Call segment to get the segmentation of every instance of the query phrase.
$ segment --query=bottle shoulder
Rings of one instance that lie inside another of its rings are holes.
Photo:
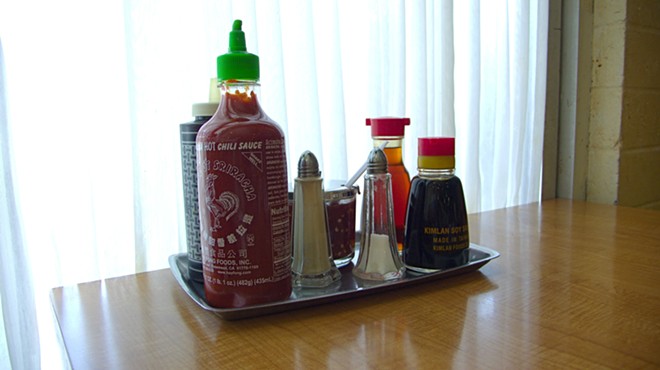
[[[274,132],[283,137],[283,132],[279,124],[269,117],[263,110],[259,102],[257,94],[256,83],[244,83],[226,84],[222,87],[223,92],[221,100],[215,113],[208,122],[206,122],[200,131],[203,137],[207,135],[213,136],[220,132],[245,130],[252,135],[266,135],[270,132]]]
[[[410,180],[410,175],[403,163],[399,163],[401,164],[388,164],[388,171],[391,173],[392,177],[404,177]]]
[[[218,116],[216,115],[202,126],[197,136],[198,140],[215,140],[230,141],[235,140],[241,137],[246,137],[252,139],[284,139],[284,132],[278,124],[266,116],[262,119],[255,119]]]
[[[462,185],[461,179],[454,175],[444,175],[428,176],[422,175],[418,173],[418,174],[414,176],[411,180],[411,184],[435,184],[433,183],[442,184],[457,184]]]

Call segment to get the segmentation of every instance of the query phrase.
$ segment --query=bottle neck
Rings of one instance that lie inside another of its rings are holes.
[[[385,148],[401,148],[402,144],[403,138],[402,136],[374,136],[373,138],[372,136],[374,147],[378,147],[384,143],[385,142],[387,142]]]
[[[447,169],[440,169],[422,168],[418,168],[418,175],[420,178],[438,180],[446,180],[451,178],[455,176],[455,168]]]
[[[222,81],[219,86],[221,95],[220,109],[227,117],[246,117],[256,119],[260,118],[265,115],[259,104],[257,96],[260,91],[258,81],[254,80],[230,80]]]
[[[373,143],[374,147],[378,147],[387,141],[387,143],[383,150],[387,158],[389,165],[393,165],[402,164],[403,161],[402,156],[402,143],[403,137],[373,137]]]

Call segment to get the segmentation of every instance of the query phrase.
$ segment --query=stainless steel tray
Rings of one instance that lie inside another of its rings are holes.
[[[340,269],[342,276],[341,280],[327,288],[322,289],[300,288],[294,289],[290,297],[283,301],[238,308],[218,308],[212,307],[206,302],[203,284],[189,279],[186,253],[176,254],[169,257],[170,268],[176,280],[187,294],[201,307],[218,315],[227,320],[234,320],[286,311],[363,296],[369,294],[407,286],[477,270],[490,261],[500,256],[497,251],[471,243],[469,250],[469,261],[464,265],[428,274],[419,274],[408,270],[402,279],[388,282],[374,282],[362,280],[353,276],[352,269],[357,260],[357,252],[352,263]]]

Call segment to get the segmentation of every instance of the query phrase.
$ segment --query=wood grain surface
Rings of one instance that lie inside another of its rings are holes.
[[[365,368],[381,369],[464,368],[470,369],[535,368],[612,368],[621,369],[660,368],[660,212],[563,200],[550,201],[470,215],[470,241],[500,251],[501,257],[487,264],[479,271],[385,293],[300,310],[237,321],[226,321],[200,308],[181,290],[168,269],[53,289],[51,298],[73,369],[130,368],[178,369]]]

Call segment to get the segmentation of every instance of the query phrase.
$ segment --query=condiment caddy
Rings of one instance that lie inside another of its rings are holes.
[[[287,192],[287,164],[285,138],[281,128],[264,113],[258,102],[259,58],[247,52],[241,20],[235,20],[229,38],[229,52],[218,57],[218,84],[221,95],[215,114],[205,113],[203,125],[196,125],[185,140],[196,137],[195,149],[197,181],[190,181],[191,174],[184,171],[184,184],[195,185],[198,191],[199,226],[188,230],[189,235],[198,235],[199,245],[188,243],[189,253],[170,256],[171,271],[186,293],[201,306],[227,319],[234,319],[287,310],[359,296],[476,270],[499,255],[496,251],[469,243],[467,217],[460,179],[454,176],[454,138],[419,138],[418,173],[411,182],[402,161],[401,150],[404,128],[411,121],[406,118],[370,118],[366,125],[371,126],[374,145],[364,166],[341,187],[325,192],[318,161],[312,152],[306,151],[300,157],[293,196]],[[352,185],[365,170],[359,244],[355,242],[355,195],[358,188]],[[198,257],[201,249],[201,267]]]

